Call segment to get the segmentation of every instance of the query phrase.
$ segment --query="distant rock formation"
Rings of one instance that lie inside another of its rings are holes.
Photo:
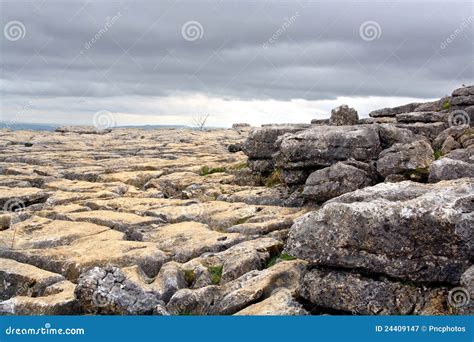
[[[233,129],[246,129],[251,127],[251,125],[247,123],[234,123],[232,126]]]
[[[104,134],[109,133],[113,130],[110,128],[98,128],[94,126],[62,126],[55,129],[55,132],[64,133],[68,133],[89,134]]]
[[[354,125],[358,124],[359,120],[358,114],[356,110],[352,108],[350,108],[346,105],[341,105],[331,111],[331,116],[329,122],[330,125],[340,126],[345,125]]]

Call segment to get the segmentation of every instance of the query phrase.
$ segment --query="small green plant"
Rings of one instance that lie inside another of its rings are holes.
[[[443,155],[444,154],[440,151],[442,150],[436,149],[435,148],[433,155],[435,159],[436,160],[440,159]]]
[[[451,104],[449,100],[446,100],[442,105],[443,109],[449,109],[451,106]]]
[[[421,169],[420,167],[415,169],[414,173],[418,175],[429,175],[429,169],[428,167],[422,168]]]
[[[221,265],[219,266],[212,266],[208,267],[208,270],[211,276],[211,278],[212,284],[217,285],[219,284],[221,279],[222,275],[223,266]]]
[[[226,172],[226,168],[224,167],[211,168],[207,166],[203,166],[200,171],[199,174],[202,176],[204,176],[215,173],[219,173]]]
[[[266,187],[273,187],[281,183],[281,170],[279,169],[274,170],[271,175],[266,179],[265,184]]]
[[[287,261],[291,260],[295,260],[297,258],[286,253],[282,253],[280,256],[280,259]]]
[[[184,270],[185,281],[186,281],[188,285],[192,284],[193,283],[195,279],[195,275],[194,270]]]
[[[267,268],[271,267],[276,264],[278,260],[282,260],[287,261],[296,259],[296,258],[286,253],[281,253],[281,254],[274,256],[268,260],[265,266],[265,268]]]

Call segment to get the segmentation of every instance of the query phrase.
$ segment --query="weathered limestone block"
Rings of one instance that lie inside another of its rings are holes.
[[[347,125],[357,125],[359,120],[358,114],[356,110],[345,105],[342,105],[333,109],[331,112],[331,116],[329,122],[330,125],[340,126]]]
[[[429,143],[425,140],[418,140],[413,142],[405,144],[399,143],[381,152],[377,161],[377,170],[382,176],[386,177],[392,174],[404,174],[428,169],[434,160],[434,153]]]
[[[277,165],[284,169],[314,169],[332,165],[339,161],[346,160],[352,158],[359,161],[368,161],[376,158],[380,150],[380,142],[377,128],[372,125],[359,125],[355,126],[314,126],[310,129],[298,133],[285,135],[281,143],[280,149],[276,157]]]
[[[368,186],[373,185],[375,180],[372,174],[362,168],[347,164],[344,162],[339,162],[331,166],[314,172],[313,172],[306,181],[303,193],[305,197],[313,201],[320,203],[348,192]],[[369,169],[369,165],[366,164]]]
[[[291,230],[285,249],[286,253],[319,265],[331,267],[358,268],[372,273],[383,274],[396,278],[421,282],[443,282],[457,284],[462,274],[471,264],[470,259],[474,254],[474,218],[472,204],[472,194],[474,190],[474,182],[472,177],[432,184],[423,184],[407,181],[396,183],[383,183],[342,195],[329,201],[320,209],[307,214],[296,221]]]
[[[451,180],[466,177],[474,177],[474,164],[465,162],[460,160],[454,160],[446,157],[435,161],[430,167],[429,182],[433,183],[438,182],[444,180]]]

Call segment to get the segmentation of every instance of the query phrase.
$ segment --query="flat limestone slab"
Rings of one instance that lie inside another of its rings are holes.
[[[31,187],[18,187],[12,188],[0,186],[0,208],[7,211],[15,209],[11,206],[17,207],[19,206],[23,207],[28,204],[44,201],[48,198],[49,195],[45,190]],[[8,206],[10,208],[4,208],[4,206]],[[15,206],[14,203],[19,203]]]
[[[183,262],[207,252],[219,252],[227,248],[248,238],[244,235],[233,233],[223,233],[209,229],[206,225],[195,222],[183,222],[179,223],[163,226],[155,230],[145,233],[143,237],[143,241],[154,242],[162,250],[172,253],[176,261]]]
[[[169,259],[168,255],[159,249],[156,243],[117,240],[117,232],[108,230],[93,236],[83,238],[75,241],[67,246],[60,246],[52,248],[42,249],[0,249],[0,257],[4,257],[31,264],[43,269],[53,272],[61,274],[69,280],[74,282],[82,272],[95,266],[105,266],[109,264],[121,267],[139,265],[149,276],[153,276],[157,274],[162,264]]]
[[[18,296],[2,302],[0,302],[0,315],[4,314],[7,315],[69,315],[77,313],[77,302],[74,295],[75,284],[65,280],[47,287],[43,296],[36,297]]]
[[[145,217],[134,214],[104,210],[97,210],[95,211],[79,212],[66,214],[65,217],[71,220],[82,222],[89,222],[109,227],[119,231],[123,231],[133,227],[162,223],[161,219],[154,217]]]
[[[50,285],[64,280],[64,277],[58,274],[47,271],[28,264],[21,263],[14,260],[0,258],[0,300],[5,300],[17,295],[34,296],[42,294],[46,287]]]
[[[67,245],[76,240],[89,236],[93,236],[103,232],[110,231],[110,228],[86,222],[75,222],[60,220],[51,220],[39,217],[34,218],[14,224],[11,228],[0,232],[0,248],[8,249],[12,247],[16,249],[34,249],[49,248],[58,246]],[[124,234],[117,232],[112,232],[116,234],[116,239],[121,239]]]

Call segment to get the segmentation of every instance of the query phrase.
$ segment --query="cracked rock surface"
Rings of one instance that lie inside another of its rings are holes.
[[[285,190],[254,184],[245,155],[239,151],[229,152],[228,145],[241,145],[251,129],[244,125],[231,130],[196,131],[167,129],[147,131],[131,129],[116,129],[100,133],[93,129],[67,127],[54,132],[13,131],[3,130],[1,135],[0,178],[0,314],[184,314],[175,308],[184,304],[178,300],[182,291],[207,291],[215,288],[223,300],[220,307],[210,311],[202,302],[194,308],[196,312],[232,314],[264,301],[261,307],[250,308],[250,313],[297,313],[305,311],[294,298],[298,279],[289,275],[292,271],[273,272],[275,261],[281,253],[291,224],[307,209],[284,206],[280,193]],[[292,289],[272,298],[270,289],[281,282],[282,290]],[[254,290],[238,289],[247,285]]]

